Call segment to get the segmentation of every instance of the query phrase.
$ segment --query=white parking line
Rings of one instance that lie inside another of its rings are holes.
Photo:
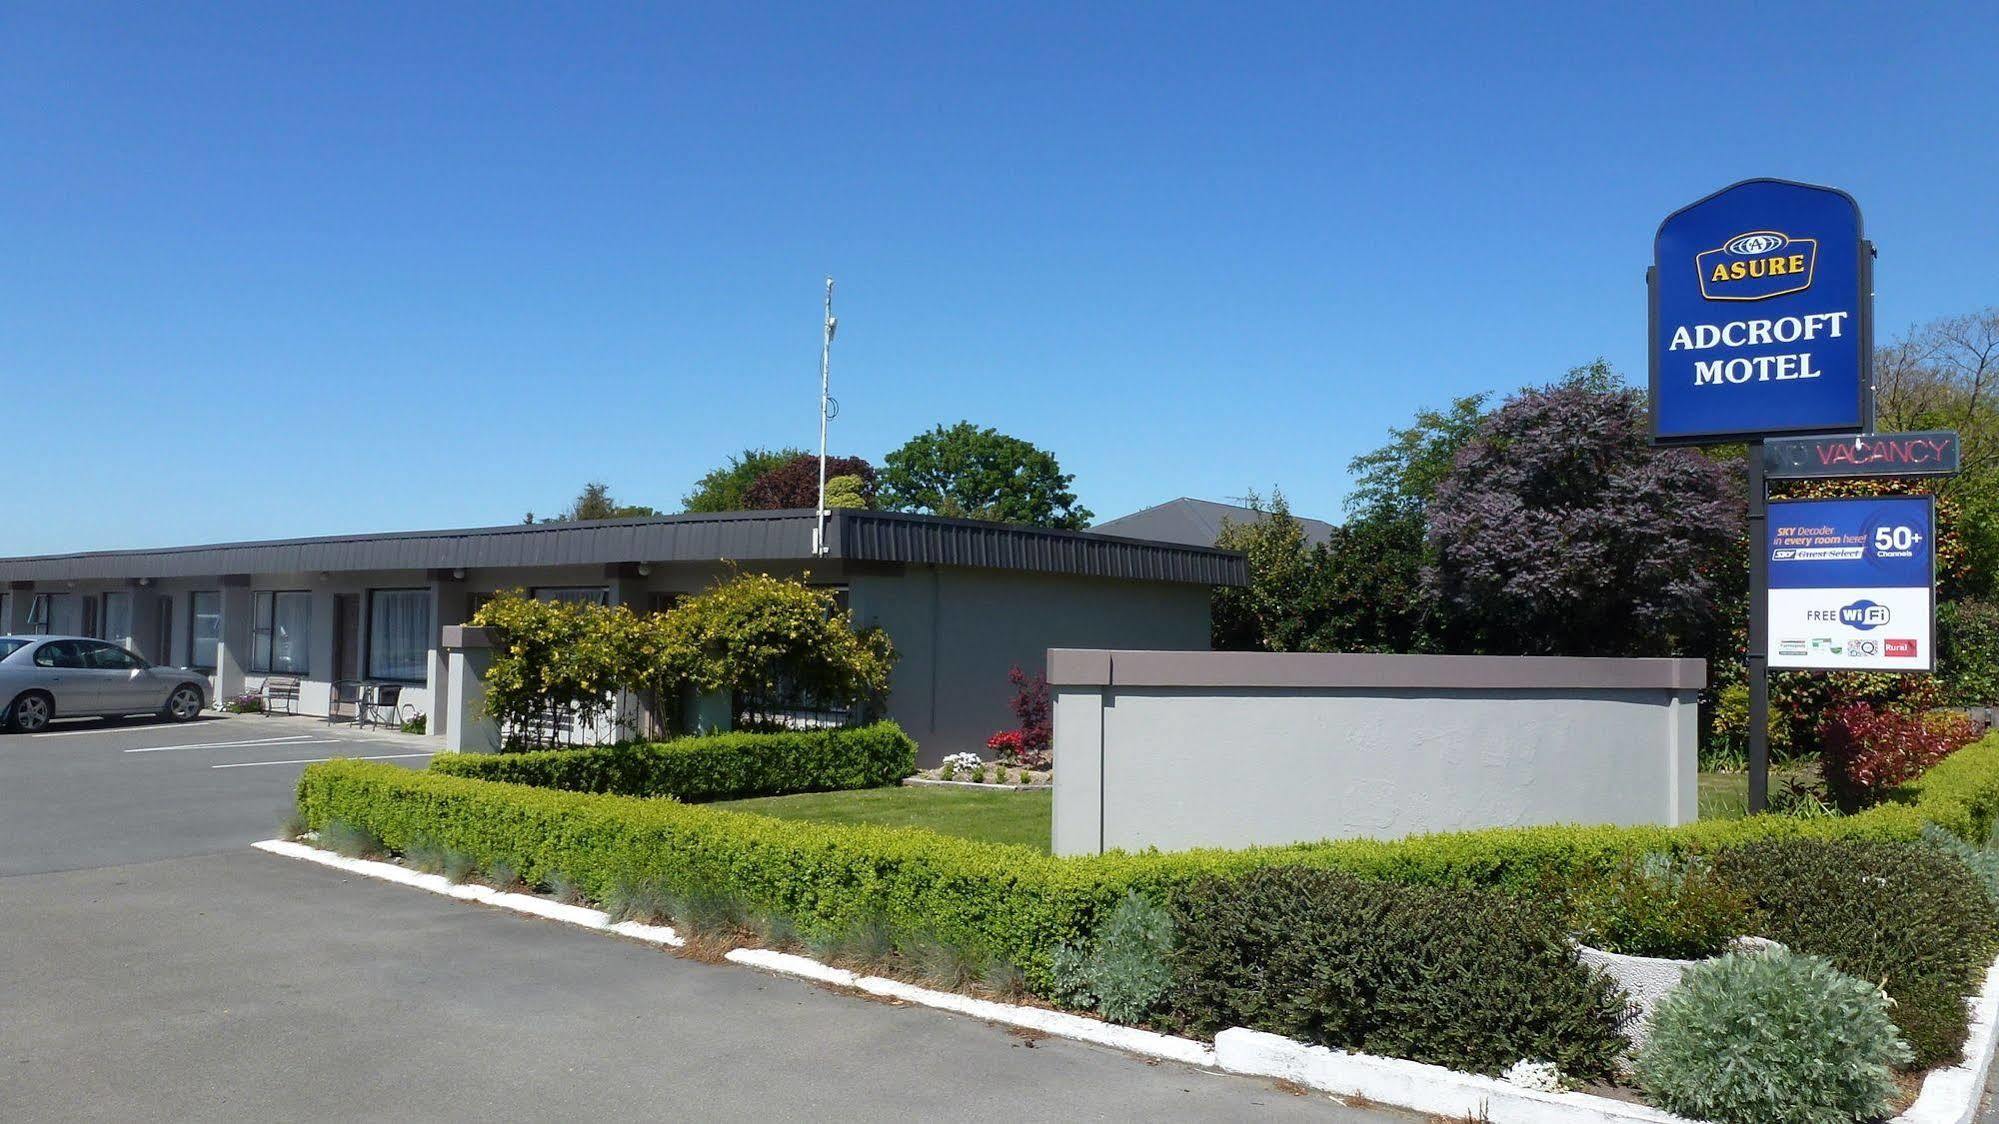
[[[340,739],[316,738],[308,734],[288,736],[207,743],[195,743],[126,749],[124,753],[148,753],[188,749],[205,749],[247,746],[290,744],[330,744]]]
[[[229,763],[210,765],[211,769],[227,769],[271,765],[294,765],[320,763],[334,758],[309,759],[239,763]],[[435,756],[435,753],[415,753],[339,758],[343,760],[362,760],[366,761],[398,759]]]
[[[89,735],[107,735],[134,730],[156,729],[159,727],[121,726],[94,726],[86,728],[49,731],[26,735],[31,738],[42,738]]]

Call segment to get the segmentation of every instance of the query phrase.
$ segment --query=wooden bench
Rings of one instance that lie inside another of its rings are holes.
[[[262,711],[266,716],[279,712],[297,716],[300,696],[300,680],[292,677],[274,677],[265,679],[261,689]]]

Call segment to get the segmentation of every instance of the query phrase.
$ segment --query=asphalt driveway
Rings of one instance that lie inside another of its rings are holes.
[[[855,997],[736,966],[699,964],[644,945],[367,880],[247,849],[275,832],[304,761],[340,754],[424,764],[432,742],[289,719],[244,717],[170,725],[93,723],[0,741],[0,1117],[9,1120],[533,1120],[563,1118],[1083,1120],[1254,1119],[1410,1123],[1407,1114],[1344,1108],[1327,1098],[1056,1039],[1035,1039],[960,1016]]]

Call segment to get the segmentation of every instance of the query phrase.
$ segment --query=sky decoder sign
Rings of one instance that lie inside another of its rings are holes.
[[[1783,434],[1859,433],[1871,427],[1871,248],[1864,239],[1859,208],[1850,196],[1836,189],[1761,178],[1735,184],[1669,215],[1656,232],[1654,265],[1648,276],[1651,293],[1651,380],[1654,439],[1658,444],[1713,443]]]
[[[1932,614],[1935,570],[1934,501],[1927,495],[1825,500],[1780,500],[1771,502],[1766,545],[1770,578],[1768,652],[1770,667],[1833,670],[1929,671],[1934,665]]]

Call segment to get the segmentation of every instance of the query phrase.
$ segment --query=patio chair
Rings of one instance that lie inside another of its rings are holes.
[[[348,708],[344,717],[359,723],[365,686],[357,680],[334,680],[330,689],[326,720],[330,724],[342,718],[342,707]]]
[[[363,691],[356,726],[400,726],[402,719],[399,702],[402,686],[394,684],[373,684]]]

